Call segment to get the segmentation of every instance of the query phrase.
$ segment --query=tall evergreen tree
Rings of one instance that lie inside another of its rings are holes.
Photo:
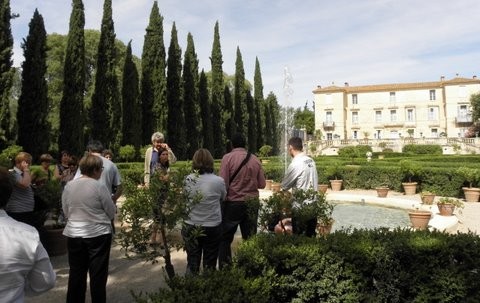
[[[236,131],[236,126],[234,118],[234,114],[233,103],[231,92],[228,86],[229,85],[225,85],[224,92],[224,105],[225,103],[224,115],[226,120],[225,123],[225,129],[226,141],[229,142],[233,137]]]
[[[280,152],[280,133],[278,125],[280,121],[280,107],[277,100],[276,96],[271,92],[267,97],[266,101],[266,105],[270,121],[271,135],[271,141],[272,151],[273,155],[278,155]]]
[[[138,151],[142,143],[141,136],[141,111],[139,101],[139,76],[136,65],[133,61],[131,44],[131,40],[127,46],[127,48],[123,70],[122,89],[122,112],[123,116],[122,121],[122,138],[121,145],[134,145]]]
[[[43,153],[49,150],[49,142],[48,138],[49,130],[47,118],[48,110],[48,106],[47,85],[45,76],[46,72],[46,33],[43,18],[36,9],[29,25],[29,33],[22,46],[24,53],[25,60],[22,65],[22,84],[21,93],[18,102],[17,118],[18,130],[18,137],[17,142],[26,151],[30,153],[35,160]]]
[[[246,102],[248,115],[247,138],[248,145],[249,151],[253,152],[257,152],[257,137],[256,116],[254,100],[249,90],[247,90],[246,95]]]
[[[239,47],[237,47],[236,56],[236,61],[235,65],[236,69],[235,73],[234,92],[234,115],[236,127],[236,132],[242,133],[246,138],[247,136],[246,132],[247,114],[246,98],[245,87],[245,75],[242,56]]]
[[[84,7],[81,0],[73,0],[72,11],[70,18],[69,32],[67,46],[65,55],[63,93],[60,106],[60,125],[59,150],[68,150],[77,155],[81,154],[85,147],[84,136],[84,127],[85,121],[83,109],[83,100],[85,92],[85,76],[86,74],[84,28],[85,22]]]
[[[0,81],[0,151],[7,147],[7,145],[13,141],[13,135],[11,131],[10,93],[13,82],[14,73],[12,57],[13,47],[13,37],[12,37],[10,21],[12,18],[10,7],[10,0],[0,0]]]
[[[159,12],[157,1],[154,1],[150,16],[149,23],[146,29],[146,33],[144,41],[142,56],[141,102],[142,106],[142,122],[143,144],[151,144],[151,134],[155,131],[165,131],[166,127],[167,108],[166,99],[166,82],[165,69],[166,65],[165,56],[165,48],[163,38],[163,18]]]
[[[273,137],[272,120],[272,116],[270,110],[269,104],[270,96],[273,94],[269,94],[269,96],[267,96],[267,100],[265,100],[264,116],[265,124],[265,132],[264,130],[266,141],[265,139],[265,144],[273,147]]]
[[[223,95],[224,86],[223,63],[220,40],[219,28],[219,24],[217,20],[214,29],[214,38],[212,47],[212,51],[210,59],[212,68],[211,97],[212,124],[214,149],[212,153],[214,157],[218,159],[223,156],[225,149],[223,120],[223,108],[224,104]]]
[[[117,76],[115,72],[115,38],[114,25],[112,17],[112,0],[104,0],[103,15],[101,27],[101,34],[98,46],[96,74],[94,92],[92,97],[91,118],[92,127],[91,128],[91,137],[102,142],[105,146],[116,149],[119,145],[119,139],[121,127],[121,104],[119,99],[118,82]],[[115,117],[112,113],[115,112]]]
[[[264,122],[264,103],[263,86],[263,82],[261,74],[260,64],[257,56],[255,63],[254,80],[254,99],[256,116],[257,138],[257,147],[258,149],[265,144],[264,137],[264,131],[265,127]]]
[[[199,99],[200,111],[202,130],[202,142],[201,146],[209,150],[210,151],[214,151],[213,132],[213,128],[212,117],[209,98],[208,87],[208,81],[203,69],[200,74],[198,88],[199,86]]]
[[[199,103],[198,86],[198,61],[193,39],[192,33],[188,33],[187,38],[187,45],[184,57],[183,72],[183,98],[184,106],[185,126],[186,134],[188,134],[186,157],[187,159],[191,159],[196,150],[200,147],[201,140],[200,131]]]
[[[178,41],[176,26],[174,21],[172,26],[170,46],[168,50],[167,73],[167,93],[168,115],[167,133],[166,136],[167,141],[176,154],[178,159],[185,160],[186,156],[185,121],[183,111],[183,105],[181,83],[181,73],[182,69],[181,58],[181,50]]]

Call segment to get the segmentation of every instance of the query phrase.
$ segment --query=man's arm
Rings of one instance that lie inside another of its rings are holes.
[[[49,258],[47,253],[45,249],[39,242],[37,248],[35,255],[35,262],[33,267],[30,271],[26,277],[25,292],[27,296],[32,296],[40,294],[49,290],[55,286],[56,276]]]

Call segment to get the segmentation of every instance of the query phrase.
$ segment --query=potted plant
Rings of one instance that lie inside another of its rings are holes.
[[[477,202],[479,201],[480,193],[480,188],[476,187],[473,186],[478,182],[480,175],[480,173],[478,169],[462,166],[457,169],[456,172],[468,183],[468,187],[462,187],[463,191],[464,191],[465,199],[468,202]]]
[[[418,178],[421,174],[422,170],[421,166],[417,163],[413,161],[409,160],[401,160],[400,163],[400,172],[404,175],[404,179],[408,180],[408,182],[403,182],[402,184],[404,189],[405,195],[414,195],[416,192],[417,182],[413,182],[414,178]]]
[[[340,191],[342,187],[343,180],[341,179],[342,177],[342,169],[340,164],[338,161],[334,161],[326,168],[325,173],[326,176],[334,179],[330,179],[330,183],[331,185],[332,191]]]
[[[375,188],[377,192],[377,196],[382,198],[387,197],[389,191],[389,187],[384,185],[380,186],[379,186]]]
[[[441,215],[444,216],[452,216],[454,211],[456,207],[458,208],[462,208],[464,207],[463,202],[458,199],[449,197],[441,197],[437,202],[437,206]]]
[[[428,205],[432,205],[434,201],[436,195],[435,194],[435,193],[428,191],[422,191],[420,195],[421,197],[422,203]]]
[[[318,184],[318,191],[322,193],[326,193],[328,189],[329,185],[327,184]]]
[[[63,234],[63,230],[65,226],[61,202],[61,198],[62,190],[60,180],[50,180],[35,189],[35,200],[36,205],[41,204],[41,207],[37,207],[34,213],[36,219],[39,225],[43,227],[41,231],[41,237],[42,243],[50,256],[64,255],[67,251],[67,239]]]
[[[432,214],[430,211],[422,210],[419,209],[419,207],[415,207],[415,205],[413,205],[413,209],[410,211],[408,213],[412,228],[416,229],[417,230],[423,230],[427,228]]]

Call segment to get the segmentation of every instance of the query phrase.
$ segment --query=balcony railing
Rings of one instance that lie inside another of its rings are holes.
[[[456,123],[472,123],[473,121],[472,115],[470,114],[458,114],[456,118]]]
[[[325,121],[327,122],[323,122],[323,128],[326,129],[331,129],[335,128],[335,122],[333,121]]]

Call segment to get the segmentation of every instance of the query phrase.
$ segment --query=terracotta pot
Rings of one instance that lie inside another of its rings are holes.
[[[479,201],[480,193],[480,188],[463,187],[462,189],[463,189],[465,197],[466,202],[477,202]]]
[[[271,190],[271,186],[273,182],[273,180],[269,179],[267,179],[266,182],[265,188],[263,189],[267,190]]]
[[[43,233],[42,239],[44,243],[45,248],[50,257],[53,256],[58,256],[63,255],[67,253],[67,237],[63,235],[64,227],[60,228],[46,228]]]
[[[274,182],[271,184],[271,188],[272,192],[279,192],[281,188],[281,183],[275,182]]]
[[[342,187],[343,180],[330,180],[331,187],[332,191],[341,191]]]
[[[326,193],[328,188],[328,184],[319,184],[318,187],[318,191],[324,193]]]
[[[439,210],[440,215],[445,216],[452,216],[455,208],[455,205],[451,204],[437,204],[437,206]]]
[[[427,228],[429,222],[431,217],[431,213],[432,212],[428,211],[414,210],[416,211],[410,211],[408,214],[413,228],[416,229],[422,230]]]
[[[424,204],[430,205],[433,204],[434,199],[436,195],[434,194],[423,194],[421,197],[423,205]]]
[[[379,188],[376,188],[378,198],[379,197],[387,197],[389,189],[388,187],[378,187]]]
[[[416,193],[417,182],[405,182],[407,183],[402,183],[404,189],[405,195],[415,195]]]
[[[332,219],[328,224],[322,223],[317,223],[317,231],[320,236],[324,236],[330,234],[331,231],[335,220]]]

